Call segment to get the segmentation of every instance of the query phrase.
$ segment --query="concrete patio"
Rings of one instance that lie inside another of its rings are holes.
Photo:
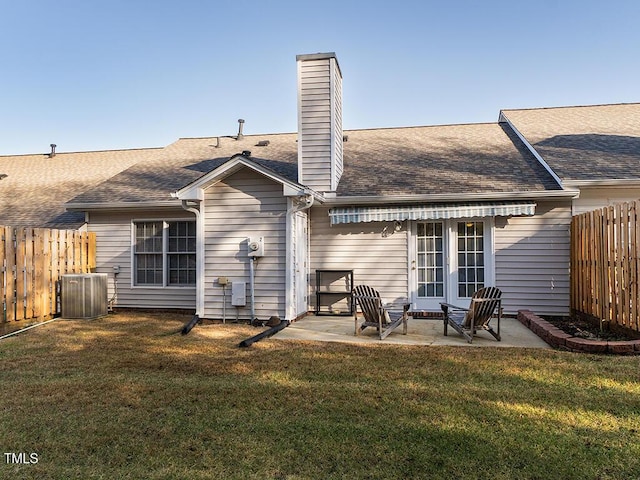
[[[401,326],[381,342],[377,336],[376,329],[368,328],[359,336],[354,336],[354,322],[353,317],[341,316],[308,316],[292,324],[271,338],[282,340],[305,340],[354,343],[373,343],[413,345],[428,345],[469,346],[466,340],[454,330],[449,328],[448,336],[444,336],[442,319],[409,318],[407,335],[403,335]],[[471,346],[546,348],[552,348],[515,318],[502,318],[500,326],[501,342],[496,341],[488,332],[480,332],[475,336]],[[497,324],[492,319],[492,325],[496,328]]]

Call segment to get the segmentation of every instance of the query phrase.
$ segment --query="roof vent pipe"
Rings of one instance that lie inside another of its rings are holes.
[[[50,144],[51,150],[49,157],[51,158],[55,157],[56,153],[55,150],[57,146],[56,144]]]
[[[245,120],[243,119],[238,119],[238,123],[239,125],[238,130],[238,134],[236,140],[239,140],[243,138],[243,127]]]

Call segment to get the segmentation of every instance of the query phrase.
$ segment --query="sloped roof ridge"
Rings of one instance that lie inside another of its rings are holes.
[[[210,135],[212,136],[188,137],[179,137],[177,141],[186,140],[208,140],[217,138],[236,139],[237,135]],[[255,137],[259,137],[279,135],[297,135],[297,132],[275,132],[273,133],[247,134],[243,134],[243,138]]]
[[[600,107],[630,106],[636,106],[640,105],[640,102],[622,102],[620,103],[610,103],[582,105],[566,105],[562,106],[542,107],[518,108],[501,109],[500,112],[521,111],[537,111],[548,110],[571,109],[578,109]]]
[[[496,122],[471,122],[459,123],[443,124],[421,125],[402,126],[390,127],[375,127],[355,129],[343,129],[343,132],[363,132],[385,130],[397,130],[420,129],[429,128],[452,127],[472,126],[495,125],[498,123]]]
[[[108,153],[113,152],[131,152],[138,151],[157,150],[161,150],[166,147],[139,147],[135,148],[125,148],[113,149],[97,150],[75,151],[65,151],[61,152],[56,150],[55,156],[60,156],[76,154]],[[0,158],[17,157],[49,156],[49,152],[37,152],[39,153],[15,154],[0,154]]]
[[[385,130],[399,130],[431,128],[446,127],[497,125],[497,122],[486,122],[471,122],[444,124],[422,125],[399,126],[391,127],[378,127],[356,128],[343,129],[343,133],[354,132],[365,132]],[[218,138],[228,138],[235,139],[236,135],[211,135],[213,136],[191,137],[181,137],[176,141],[188,140],[192,140],[196,141],[201,140],[206,140]],[[242,134],[245,139],[250,137],[255,138],[260,137],[284,135],[297,135],[298,132],[275,132],[271,133],[251,134]]]

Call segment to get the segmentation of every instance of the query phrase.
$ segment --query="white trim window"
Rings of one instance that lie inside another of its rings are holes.
[[[469,221],[467,222],[457,222],[457,269],[458,273],[457,284],[458,293],[457,294],[459,298],[470,298],[478,290],[485,287],[485,259],[484,236],[484,221]]]
[[[160,221],[140,221],[134,222],[134,246],[133,250],[134,264],[134,286],[191,286],[196,284],[196,221],[184,221],[180,220],[166,221]]]

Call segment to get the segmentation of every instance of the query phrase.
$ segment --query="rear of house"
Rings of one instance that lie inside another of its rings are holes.
[[[640,105],[502,111],[497,123],[343,131],[342,124],[342,73],[335,54],[298,55],[298,133],[182,139],[133,163],[107,180],[92,186],[66,204],[70,214],[83,213],[88,230],[98,233],[97,272],[110,274],[110,295],[117,307],[193,309],[201,318],[246,320],[274,316],[294,320],[317,308],[317,272],[353,272],[349,280],[377,288],[385,300],[398,306],[409,301],[414,314],[439,311],[439,302],[466,304],[474,291],[486,285],[502,289],[506,314],[525,308],[549,315],[569,314],[569,229],[572,215],[585,209],[640,195],[640,179],[635,168],[640,160]],[[345,294],[320,298],[327,310],[345,313]]]
[[[342,131],[341,123],[341,73],[334,54],[298,56],[299,94],[299,133],[180,140],[163,151],[162,169],[175,182],[158,182],[157,187],[120,192],[119,202],[128,206],[115,215],[113,205],[99,214],[90,213],[89,228],[105,235],[107,231],[121,232],[111,236],[112,247],[101,249],[99,270],[109,271],[119,265],[118,306],[192,307],[204,318],[264,318],[275,314],[290,321],[316,308],[316,272],[330,270],[352,271],[355,284],[366,283],[381,291],[385,300],[399,304],[409,301],[414,312],[439,312],[439,302],[466,303],[473,292],[484,285],[496,285],[505,291],[505,309],[511,313],[524,306],[546,314],[568,313],[569,229],[573,191],[564,190],[517,136],[499,123],[491,124]],[[139,249],[149,240],[138,232],[158,224],[162,222],[165,248],[158,245],[155,260]],[[114,185],[132,184],[136,178],[149,178],[149,166],[136,166],[111,181],[111,195],[93,191],[92,199],[108,196],[113,202]],[[171,230],[176,222],[187,222],[189,252],[171,252]],[[159,187],[176,192],[162,212],[144,213],[141,207],[156,198]],[[264,255],[252,259],[247,243],[252,239],[263,239]],[[172,258],[188,265],[184,279],[172,266]],[[244,285],[245,299],[233,299],[233,284]],[[345,311],[344,300],[338,295],[329,310]],[[146,284],[150,269],[157,272],[153,285]],[[86,199],[79,198],[73,208],[87,208]],[[172,284],[174,276],[187,282]]]

